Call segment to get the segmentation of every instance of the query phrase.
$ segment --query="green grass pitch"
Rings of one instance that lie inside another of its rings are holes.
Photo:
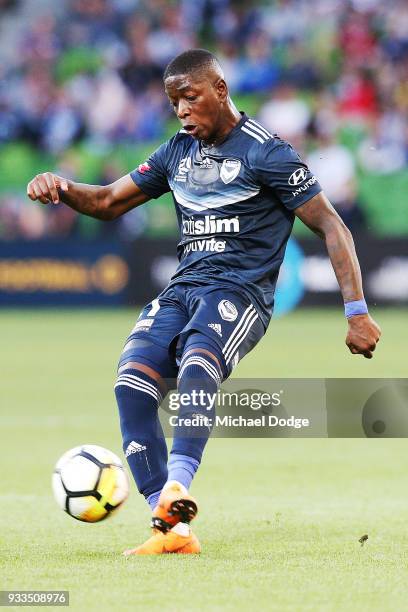
[[[123,558],[120,551],[147,538],[149,511],[133,486],[127,505],[113,519],[94,525],[78,523],[59,510],[53,499],[50,484],[52,467],[62,452],[80,443],[98,443],[122,454],[113,389],[116,360],[137,313],[129,311],[3,311],[0,315],[1,341],[1,384],[0,589],[69,589],[72,610],[254,610],[406,610],[408,558],[407,447],[407,440],[327,439],[211,440],[192,490],[200,502],[200,514],[194,525],[203,546],[202,557]],[[378,310],[375,315],[383,329],[383,338],[372,361],[350,355],[344,346],[345,324],[340,311],[300,311],[273,322],[263,342],[237,367],[235,376],[282,377],[406,377],[407,312],[403,310]],[[364,533],[370,537],[363,547],[357,542]]]

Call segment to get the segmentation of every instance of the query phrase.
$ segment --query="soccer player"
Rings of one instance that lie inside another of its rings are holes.
[[[79,184],[48,172],[36,176],[27,187],[28,196],[45,204],[62,202],[81,213],[104,220],[114,219],[153,198],[172,191],[181,237],[178,247],[179,267],[161,294],[144,308],[126,342],[120,359],[115,390],[119,411],[124,451],[138,488],[151,506],[153,534],[144,544],[124,554],[199,553],[200,545],[189,524],[197,512],[197,503],[188,491],[210,433],[214,409],[203,397],[211,397],[239,361],[257,344],[267,330],[273,307],[275,286],[289,236],[296,216],[324,240],[342,293],[348,325],[346,343],[352,353],[371,358],[380,336],[380,329],[369,314],[364,300],[360,270],[351,235],[325,196],[317,180],[291,146],[234,106],[218,60],[207,50],[193,49],[180,54],[167,67],[164,74],[165,91],[182,125],[181,129],[134,171],[106,187]],[[180,407],[170,457],[158,417],[158,408],[167,390],[166,381],[176,377],[178,392],[191,400]],[[188,418],[202,417],[193,433]],[[198,404],[192,398],[203,390]]]

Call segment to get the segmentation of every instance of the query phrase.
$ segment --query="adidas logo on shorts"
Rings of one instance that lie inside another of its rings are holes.
[[[221,338],[222,336],[222,331],[221,324],[215,323],[209,323],[208,326],[209,327],[215,331]]]
[[[146,446],[140,444],[134,441],[132,441],[128,446],[125,453],[125,456],[128,457],[132,454],[147,450],[146,449]]]

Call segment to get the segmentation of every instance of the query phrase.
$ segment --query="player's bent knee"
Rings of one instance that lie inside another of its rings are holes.
[[[191,376],[191,373],[195,371],[199,375],[206,375],[211,377],[219,386],[225,377],[222,355],[219,347],[201,332],[194,332],[188,336],[185,344],[180,364],[178,376],[178,381],[187,374]]]
[[[127,368],[131,368],[140,369],[154,378],[158,376],[163,379],[176,378],[176,366],[175,361],[171,359],[167,348],[160,346],[153,342],[148,340],[137,338],[130,338],[125,345],[119,360],[118,369],[118,373],[122,372]],[[137,367],[131,365],[137,363]]]
[[[162,379],[162,378],[159,372],[153,368],[138,361],[129,361],[122,365],[118,369],[118,374],[120,374],[124,371],[130,369],[142,372],[146,374],[152,378],[158,381]]]

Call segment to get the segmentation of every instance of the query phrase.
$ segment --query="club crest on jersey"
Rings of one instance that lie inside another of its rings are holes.
[[[241,163],[239,160],[231,159],[225,159],[222,164],[220,172],[220,177],[223,182],[227,184],[233,181],[238,175],[241,167]]]
[[[218,309],[219,313],[223,320],[232,321],[236,320],[238,313],[236,306],[230,301],[225,299],[220,301],[218,305]]]

